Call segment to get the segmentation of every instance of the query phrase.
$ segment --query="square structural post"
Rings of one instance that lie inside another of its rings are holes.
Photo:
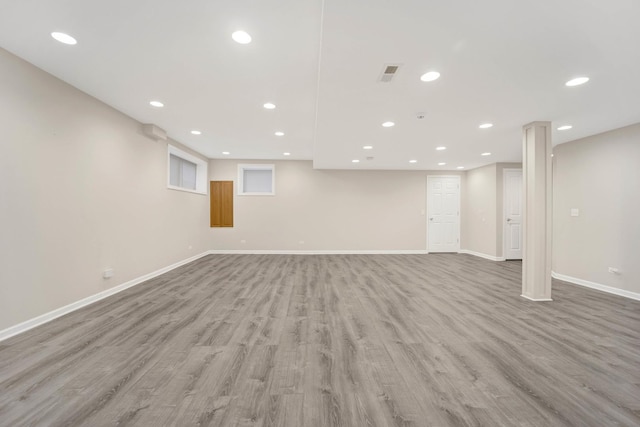
[[[551,122],[533,122],[523,127],[523,219],[524,225],[523,230],[522,297],[535,301],[551,301],[551,275],[552,177],[552,165]]]

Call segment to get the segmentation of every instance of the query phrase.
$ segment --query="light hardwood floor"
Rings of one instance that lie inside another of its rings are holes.
[[[520,262],[492,262],[466,255],[431,254],[427,255],[339,255],[307,256],[271,255],[212,255],[23,334],[0,343],[0,426],[134,425],[141,426],[446,426],[640,426],[640,302],[634,301],[554,281],[553,303],[534,303],[520,297]]]

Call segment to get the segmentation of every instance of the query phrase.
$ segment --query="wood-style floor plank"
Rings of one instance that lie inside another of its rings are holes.
[[[0,426],[398,426],[640,426],[640,303],[554,280],[553,303],[536,303],[520,298],[520,262],[492,262],[466,255],[434,254],[426,255],[211,255],[44,325],[0,343]]]

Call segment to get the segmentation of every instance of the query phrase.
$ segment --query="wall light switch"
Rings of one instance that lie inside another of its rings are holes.
[[[577,208],[571,208],[570,215],[573,217],[578,217],[579,215],[579,209]]]

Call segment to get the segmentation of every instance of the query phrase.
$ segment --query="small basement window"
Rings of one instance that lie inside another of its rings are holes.
[[[168,181],[167,186],[171,189],[203,194],[207,195],[207,162],[180,149],[168,144]]]
[[[238,164],[238,195],[275,195],[275,165],[271,164]]]

